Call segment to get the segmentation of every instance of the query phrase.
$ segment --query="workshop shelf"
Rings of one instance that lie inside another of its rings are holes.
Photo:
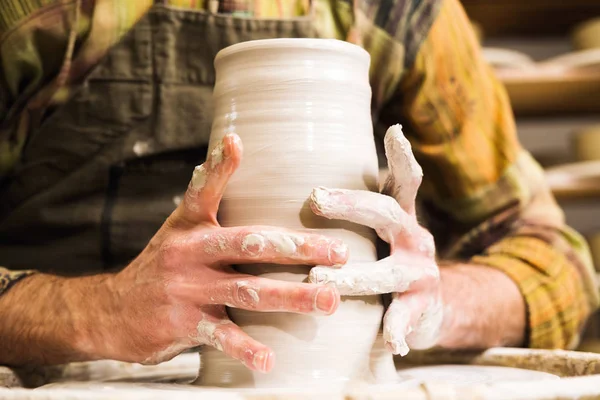
[[[557,73],[551,70],[497,70],[496,74],[506,87],[514,111],[516,116],[563,115],[600,113],[600,69],[592,69],[588,70],[577,70]]]
[[[574,26],[594,16],[600,15],[600,1],[592,0],[529,0],[525,1],[517,0],[460,0],[470,18],[482,26],[487,37],[504,36],[557,36],[570,34]]]
[[[568,200],[586,198],[593,198],[600,197],[600,161],[588,161],[568,164],[550,168],[545,170],[547,180],[552,191],[558,200]]]

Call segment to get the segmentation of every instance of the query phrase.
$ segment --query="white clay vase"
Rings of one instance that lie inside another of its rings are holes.
[[[215,111],[209,151],[228,133],[236,133],[241,138],[244,150],[241,165],[230,181],[220,206],[219,221],[224,227],[258,225],[279,226],[301,231],[316,231],[342,239],[349,246],[350,262],[376,261],[375,232],[363,226],[317,217],[307,205],[312,189],[319,186],[376,191],[378,187],[378,165],[370,111],[371,90],[369,83],[370,56],[362,48],[342,41],[325,39],[268,39],[240,43],[222,50],[215,59],[216,79],[214,98]],[[384,351],[380,330],[384,309],[381,296],[344,297],[336,312],[330,316],[311,316],[288,313],[261,313],[228,308],[231,319],[253,338],[275,350],[275,365],[270,373],[251,372],[239,362],[208,346],[202,350],[198,385],[229,387],[303,387],[314,385],[343,385],[353,380],[380,381],[396,378],[391,352]],[[243,265],[236,267],[239,271],[272,279],[298,282],[307,281],[308,266]]]

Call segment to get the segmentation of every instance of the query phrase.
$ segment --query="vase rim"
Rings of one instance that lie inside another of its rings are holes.
[[[360,46],[344,41],[336,39],[312,38],[275,38],[273,39],[264,39],[245,41],[231,45],[219,51],[215,58],[215,63],[224,58],[240,52],[254,50],[275,49],[279,48],[284,49],[310,49],[327,50],[353,54],[359,57],[364,57],[370,61],[370,56],[368,52]]]

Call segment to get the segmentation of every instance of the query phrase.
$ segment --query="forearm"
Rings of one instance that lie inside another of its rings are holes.
[[[440,268],[442,287],[442,294],[445,305],[441,337],[438,345],[445,348],[477,349],[502,346],[521,346],[525,343],[526,331],[526,305],[517,285],[503,272],[490,267],[470,264],[451,264]]]
[[[106,284],[109,275],[104,275],[76,278],[65,278],[42,274],[35,274],[20,281],[0,297],[0,365],[20,366],[28,364],[39,365],[58,364],[75,361],[91,360],[99,357],[92,348],[87,337],[92,328],[93,320],[103,307],[100,300],[103,295],[99,293]]]

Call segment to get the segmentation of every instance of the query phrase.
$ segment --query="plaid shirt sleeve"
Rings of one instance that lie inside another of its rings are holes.
[[[424,170],[424,180],[420,193],[424,221],[436,238],[440,256],[493,267],[502,270],[517,284],[526,302],[528,319],[527,346],[534,348],[572,348],[576,346],[586,319],[599,305],[598,289],[590,256],[584,239],[565,224],[563,213],[555,201],[545,181],[543,170],[518,141],[514,119],[506,92],[482,57],[468,18],[458,0],[442,0],[441,8],[413,63],[401,80],[396,94],[388,104],[381,118],[403,116],[408,123],[403,124],[416,156]]]
[[[0,295],[10,288],[16,283],[22,279],[34,273],[34,271],[12,271],[2,267],[0,267]]]

